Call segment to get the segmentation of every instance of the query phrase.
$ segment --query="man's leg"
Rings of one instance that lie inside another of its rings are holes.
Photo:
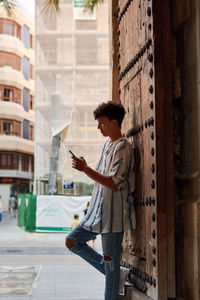
[[[102,243],[104,259],[105,271],[106,275],[105,292],[105,300],[117,300],[119,288],[120,268],[120,257],[122,242],[123,237],[123,233],[105,233],[103,234],[102,235]]]
[[[87,242],[97,235],[97,234],[84,229],[82,226],[78,225],[66,238],[65,242],[66,246],[69,250],[83,258],[85,260],[102,273],[105,274],[104,264],[102,255],[101,255],[96,251],[94,249],[87,245]]]

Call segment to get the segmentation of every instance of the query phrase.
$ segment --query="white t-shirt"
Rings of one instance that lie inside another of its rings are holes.
[[[110,144],[110,139],[106,141],[99,162],[97,166],[96,171],[106,176],[111,177],[117,186],[118,190],[115,191],[96,182],[95,183],[87,215],[85,217],[80,223],[87,230],[98,233],[117,232],[123,232],[129,229],[135,229],[136,224],[133,193],[135,188],[134,158],[134,150],[132,145],[124,138],[120,138],[120,139]]]

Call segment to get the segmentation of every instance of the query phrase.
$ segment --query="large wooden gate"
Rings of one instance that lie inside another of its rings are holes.
[[[164,300],[175,297],[174,250],[174,229],[173,182],[172,113],[170,44],[169,1],[153,0],[116,0],[112,2],[113,70],[113,98],[120,101],[125,107],[127,112],[123,126],[123,132],[135,147],[136,165],[136,184],[135,199],[137,222],[136,232],[129,232],[125,234],[122,259],[131,269],[136,279],[136,287],[152,299]]]

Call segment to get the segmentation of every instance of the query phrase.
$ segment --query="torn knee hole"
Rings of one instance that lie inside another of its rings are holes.
[[[112,257],[108,256],[105,256],[104,254],[104,260],[107,261],[112,261]]]
[[[66,247],[69,249],[73,248],[75,245],[75,240],[71,238],[67,238],[65,242]]]

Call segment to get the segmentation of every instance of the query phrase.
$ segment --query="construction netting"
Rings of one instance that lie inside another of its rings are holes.
[[[71,160],[68,150],[70,149],[78,156],[84,156],[90,166],[95,167],[101,151],[104,140],[98,131],[96,123],[93,117],[93,111],[100,102],[108,101],[109,69],[108,22],[108,3],[106,1],[95,10],[92,14],[83,12],[82,0],[64,0],[60,1],[60,11],[50,10],[44,10],[45,0],[36,0],[36,16],[35,23],[36,27],[35,36],[35,153],[35,193],[40,194],[46,194],[45,185],[47,184],[49,177],[52,148],[52,138],[59,134],[61,138],[59,148],[58,161],[58,165],[56,170],[57,178],[60,182],[59,192],[63,192],[64,188],[70,186],[70,182],[80,182],[91,183],[91,181],[83,174],[72,169],[71,164]]]

